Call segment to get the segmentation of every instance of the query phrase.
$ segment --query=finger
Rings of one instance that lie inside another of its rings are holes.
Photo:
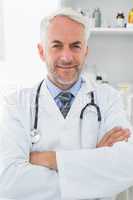
[[[118,141],[124,140],[127,141],[131,134],[129,130],[130,129],[123,129],[120,131],[112,133],[112,135],[110,135],[110,136],[106,142],[105,143],[109,145],[110,143],[114,143]]]
[[[109,135],[109,139],[110,137],[113,138],[114,137],[115,138],[119,137],[121,135],[125,135],[129,136],[131,133],[129,129],[125,128],[121,128],[120,130],[114,129],[118,131],[112,132],[113,133]]]
[[[120,141],[127,141],[128,139],[129,138],[125,136],[122,136],[118,137],[118,138],[114,140],[112,139],[108,140],[108,144],[114,144]]]
[[[117,133],[115,132],[120,131],[123,129],[120,127],[116,127],[112,129],[106,133],[97,145],[97,147],[104,146],[104,143],[106,145],[111,135]]]
[[[116,143],[120,141],[126,141],[127,143],[129,136],[129,134],[120,134],[118,138],[118,136],[115,138],[111,137],[106,141],[107,142],[103,144],[102,142],[102,146],[111,146]]]
[[[125,131],[127,134],[128,132],[130,136],[131,134],[131,133],[130,129],[126,128],[122,130]]]
[[[123,128],[119,126],[120,127],[115,127],[113,128],[109,131],[107,132],[111,134],[114,132],[122,130]]]
[[[107,132],[105,136],[102,138],[102,142],[104,143],[105,142],[109,139],[111,135],[116,133],[117,132],[121,131],[123,129],[120,127],[114,127],[114,128]]]
[[[129,129],[124,129],[121,127],[114,127],[114,128],[107,132],[106,134],[100,141],[97,145],[97,147],[104,146],[108,146],[106,145],[110,144],[110,141],[113,141],[113,143],[118,140],[116,139],[121,136],[124,136],[126,140],[127,140],[130,135],[131,134]]]
[[[111,137],[107,138],[110,139],[110,138],[115,140],[116,139],[120,137],[120,136],[129,137],[130,136],[130,132],[128,131],[122,130],[117,132],[116,132],[109,136]]]

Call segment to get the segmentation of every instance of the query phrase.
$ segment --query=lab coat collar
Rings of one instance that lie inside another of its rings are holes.
[[[55,85],[47,78],[46,77],[45,82],[47,87],[53,98],[57,98],[55,97],[58,96],[60,92],[63,92],[63,90],[62,90]],[[71,92],[69,93],[73,94],[73,96],[76,96],[82,85],[82,81],[83,83],[82,78],[83,77],[79,77],[78,81],[76,81],[76,82],[71,88],[66,91],[67,92]]]
[[[95,90],[96,83],[91,77],[90,75],[89,77],[89,73],[82,73],[80,77],[80,78],[82,82],[81,86],[82,88],[82,84],[83,86],[85,82],[86,83],[85,86],[85,90],[84,90],[86,94],[87,94]],[[44,82],[46,83],[43,83],[42,88],[45,86],[46,86],[47,78],[44,78]],[[44,94],[44,90],[42,89],[41,88],[40,94]],[[59,89],[55,92],[59,93],[60,89]],[[56,96],[57,96],[56,94],[53,98]],[[75,96],[74,93],[73,95]]]
[[[89,93],[93,91],[94,91],[94,85],[95,85],[93,81],[92,80],[87,77],[89,76],[84,75],[83,77],[82,75],[83,82],[81,87],[78,93],[77,94],[75,99],[73,103],[72,104],[70,111],[68,113],[66,118],[64,120],[64,118],[61,113],[48,89],[46,85],[46,82],[44,81],[41,88],[40,93],[40,105],[43,106],[43,109],[40,110],[40,115],[43,111],[46,112],[49,117],[54,117],[60,121],[62,123],[67,123],[67,122],[77,118],[77,116],[79,120],[79,116],[82,109],[87,103],[91,102],[91,99]],[[53,114],[54,112],[54,116]]]
[[[94,91],[96,86],[96,82],[89,76],[89,73],[83,73],[82,75],[82,79],[85,84],[86,82],[84,92],[87,94]]]

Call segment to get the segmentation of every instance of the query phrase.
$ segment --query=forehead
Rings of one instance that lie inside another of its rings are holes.
[[[51,22],[49,25],[48,30],[48,38],[51,42],[51,40],[68,41],[72,42],[73,41],[77,41],[77,40],[81,41],[81,42],[85,40],[85,30],[83,25],[75,21],[64,16],[56,16]]]

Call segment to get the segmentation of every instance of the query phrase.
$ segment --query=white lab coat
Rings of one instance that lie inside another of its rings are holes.
[[[129,186],[133,184],[133,148],[132,137],[128,142],[120,142],[112,147],[105,147],[96,149],[96,143],[102,138],[105,133],[115,126],[120,126],[132,129],[126,117],[118,92],[108,85],[96,85],[89,81],[85,81],[83,85],[76,97],[66,118],[64,119],[48,90],[44,82],[41,88],[39,102],[39,116],[38,127],[41,137],[40,141],[32,146],[30,132],[33,127],[34,117],[34,103],[37,87],[30,89],[25,89],[12,95],[5,100],[2,106],[3,111],[1,111],[0,115],[0,198],[10,198],[18,200],[65,200],[88,199],[109,199]],[[58,173],[45,167],[33,165],[29,163],[29,153],[32,151],[46,151],[48,150],[55,150],[57,154]],[[94,91],[95,97],[95,101],[100,107],[102,118],[100,125],[97,120],[97,113],[94,107],[88,107],[85,112],[82,124],[79,117],[82,109],[90,100],[89,91]]]

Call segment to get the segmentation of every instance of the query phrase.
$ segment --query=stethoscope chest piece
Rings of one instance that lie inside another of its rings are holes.
[[[40,135],[38,130],[34,129],[31,131],[31,140],[32,144],[38,143],[40,139]]]

